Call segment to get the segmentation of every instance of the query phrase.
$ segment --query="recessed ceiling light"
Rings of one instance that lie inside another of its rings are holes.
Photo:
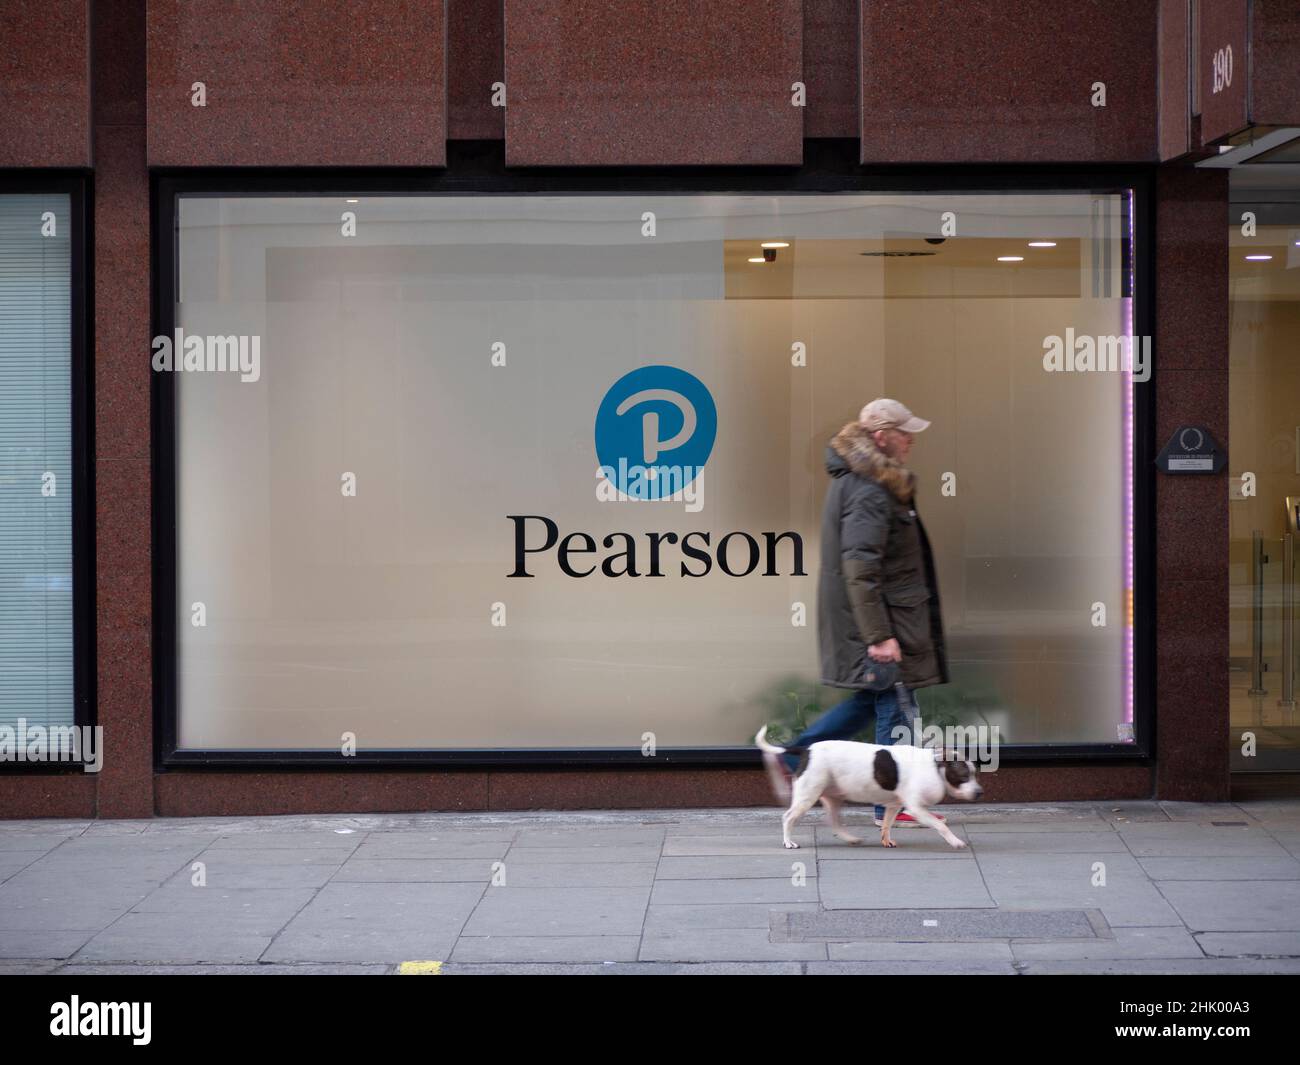
[[[756,263],[760,264],[766,262],[765,258],[761,256],[757,257],[751,257],[746,260],[750,263]]]
[[[358,203],[360,201],[357,199],[346,199],[345,203],[346,202],[352,204]]]
[[[1020,262],[1024,261],[1024,256],[999,256],[996,261],[1003,262]]]
[[[1028,243],[1028,247],[1039,248],[1049,248],[1057,246],[1056,242],[1050,241],[1034,241]]]
[[[773,249],[786,248],[790,246],[788,242],[780,241],[766,241],[761,243],[761,247],[767,249]]]
[[[1273,257],[1272,255],[1264,254],[1254,254],[1245,256],[1246,261],[1270,261]]]

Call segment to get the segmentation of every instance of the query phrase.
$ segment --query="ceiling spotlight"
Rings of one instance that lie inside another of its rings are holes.
[[[1039,248],[1049,248],[1057,246],[1056,242],[1050,241],[1034,241],[1028,243],[1028,247]]]
[[[1270,261],[1274,256],[1267,254],[1253,254],[1245,256],[1246,261]]]
[[[1003,262],[1020,262],[1024,261],[1024,256],[999,256],[996,261]]]
[[[790,246],[788,242],[780,241],[766,241],[761,243],[761,247],[764,249],[773,249],[786,248]]]
[[[761,256],[757,257],[749,257],[747,261],[750,263],[762,263],[767,262],[765,258]]]

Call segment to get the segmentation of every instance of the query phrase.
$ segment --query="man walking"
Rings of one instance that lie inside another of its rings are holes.
[[[829,443],[825,466],[832,479],[823,510],[818,626],[822,684],[852,690],[853,695],[827,712],[793,742],[793,746],[807,746],[821,740],[850,740],[875,719],[875,743],[893,745],[892,729],[903,724],[911,737],[916,713],[914,689],[948,682],[948,677],[936,577],[929,543],[915,508],[915,476],[906,466],[914,435],[930,426],[898,401],[880,397],[862,409],[858,421],[847,425]],[[897,683],[879,690],[881,673],[887,682],[896,674]],[[793,772],[798,756],[786,755],[784,764]],[[903,812],[895,823],[912,824],[914,819]],[[776,782],[779,793],[789,790],[788,779]],[[883,807],[875,807],[875,822],[882,824]]]

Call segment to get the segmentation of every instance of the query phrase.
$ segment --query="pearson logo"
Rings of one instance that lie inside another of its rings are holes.
[[[594,439],[599,460],[597,498],[603,501],[684,499],[687,512],[702,508],[703,471],[717,434],[717,409],[707,387],[692,374],[674,367],[658,365],[640,368],[623,376],[609,389],[598,408]],[[805,576],[802,538],[796,531],[730,532],[719,535],[712,530],[612,532],[600,539],[582,530],[562,533],[558,523],[545,515],[513,514],[506,516],[514,525],[514,568],[509,578],[535,578],[529,567],[550,556],[565,576],[582,579],[598,573],[605,577],[665,578],[674,570],[684,578],[705,578],[716,569],[729,577],[786,576]]]
[[[649,500],[686,501],[688,510],[698,508],[703,468],[709,457],[717,434],[717,409],[707,387],[691,373],[665,364],[642,367],[623,376],[607,391],[597,411],[594,434],[599,467],[598,498],[604,501]]]

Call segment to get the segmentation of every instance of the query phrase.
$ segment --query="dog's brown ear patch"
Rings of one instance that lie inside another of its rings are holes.
[[[888,750],[880,749],[875,756],[873,766],[873,775],[878,786],[884,790],[893,792],[897,790],[899,781],[899,772],[897,763]]]
[[[944,774],[950,786],[957,787],[969,781],[972,775],[969,765],[964,761],[944,763]]]

